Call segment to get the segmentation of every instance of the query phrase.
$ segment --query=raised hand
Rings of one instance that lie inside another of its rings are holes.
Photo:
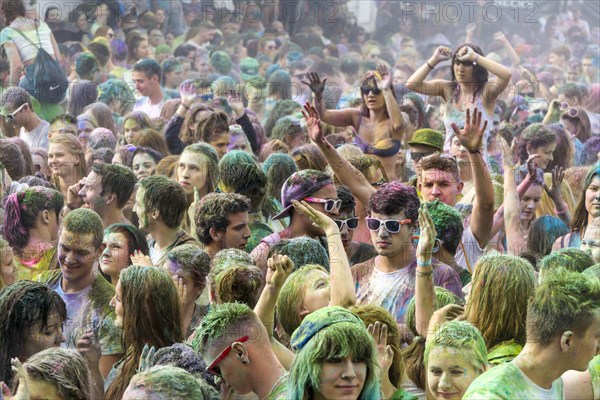
[[[83,205],[84,201],[82,197],[79,194],[85,183],[86,178],[83,178],[77,183],[69,187],[67,194],[66,206],[72,210],[79,208]]]
[[[154,365],[154,361],[156,350],[154,346],[150,347],[146,343],[140,356],[139,365],[137,372],[142,372],[150,368]]]
[[[377,360],[380,368],[378,372],[378,377],[380,381],[388,377],[389,370],[393,362],[394,352],[391,346],[387,345],[388,327],[386,324],[377,321],[373,324],[370,324],[367,329],[369,333],[374,339],[377,351]]]
[[[538,154],[533,154],[531,155],[530,155],[526,162],[526,164],[528,172],[529,177],[533,180],[535,180],[537,176],[538,172],[538,168],[537,161],[542,156]]]
[[[300,202],[293,199],[292,203],[296,211],[310,219],[316,227],[322,228],[327,236],[335,234],[339,234],[339,229],[335,221],[324,214],[311,207],[308,203],[304,201]]]
[[[234,92],[227,94],[227,100],[229,104],[229,106],[233,109],[235,113],[237,118],[239,118],[243,115],[245,111],[242,99],[242,96]]]
[[[506,39],[506,38],[503,32],[496,32],[493,37],[495,39],[493,40],[505,41]]]
[[[308,134],[311,139],[316,143],[321,143],[325,141],[324,135],[321,127],[321,123],[319,114],[316,108],[311,104],[308,101],[304,106],[302,113],[307,122]]]
[[[462,48],[461,48],[457,54],[457,58],[461,61],[475,61],[477,54],[471,47],[467,46],[466,46]]]
[[[433,248],[436,242],[437,232],[431,216],[428,210],[427,204],[423,204],[419,210],[419,215],[418,217],[420,233],[416,254],[418,259],[423,262],[427,262],[431,260]]]
[[[140,250],[136,250],[130,257],[132,265],[149,266],[153,266],[153,263],[151,257],[143,254]]]
[[[562,167],[555,166],[552,172],[552,185],[549,189],[545,183],[544,188],[550,197],[556,204],[557,200],[562,206],[562,197],[561,186],[564,179],[565,173]]]
[[[318,96],[322,95],[324,91],[327,78],[324,78],[322,81],[316,72],[312,72],[307,74],[308,82],[304,81],[300,81],[308,86],[314,94]]]
[[[77,351],[85,358],[89,365],[97,367],[102,356],[100,343],[97,339],[97,334],[92,331],[88,331],[82,335],[76,343]]]
[[[482,112],[478,111],[477,106],[473,110],[471,119],[471,110],[467,108],[466,113],[465,124],[463,129],[459,130],[458,126],[454,123],[450,124],[453,130],[460,142],[468,151],[473,153],[478,151],[482,148],[484,133],[487,129],[488,121],[484,121],[483,127],[481,126]]]
[[[388,69],[386,65],[380,64],[377,69],[377,71],[381,77],[381,80],[376,77],[376,81],[377,87],[381,90],[386,90],[390,88],[392,80]]]
[[[293,271],[294,267],[294,263],[288,256],[276,254],[267,260],[267,266],[268,266],[266,278],[266,283],[271,285],[279,289],[282,287],[286,280]]]
[[[12,380],[18,379],[19,385],[16,393],[10,400],[29,400],[30,398],[29,394],[28,379],[28,374],[26,370],[18,358],[12,358],[11,361],[11,368],[14,375],[14,379]],[[4,386],[2,391],[4,395],[6,385],[4,385]]]
[[[477,27],[478,26],[474,23],[469,23],[466,28],[467,34],[473,34],[475,31]]]
[[[440,46],[435,49],[433,56],[437,62],[448,60],[452,57],[452,50],[448,47],[444,46]]]

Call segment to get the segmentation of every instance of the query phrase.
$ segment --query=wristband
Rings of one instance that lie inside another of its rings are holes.
[[[430,267],[432,264],[432,260],[430,259],[427,261],[423,262],[417,261],[417,266],[420,267]]]
[[[428,61],[427,60],[426,64],[432,71],[434,68],[434,67],[430,65]]]
[[[481,154],[481,148],[477,148],[479,149],[472,151],[474,150],[468,149],[468,151],[471,155],[472,154]]]
[[[416,276],[419,277],[430,277],[433,273],[433,271],[432,270],[428,272],[422,272],[417,270],[416,272]]]

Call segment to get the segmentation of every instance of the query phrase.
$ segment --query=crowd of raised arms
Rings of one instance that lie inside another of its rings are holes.
[[[491,1],[478,2],[472,20],[448,21],[426,8],[395,1],[359,2],[311,0],[235,0],[223,3],[201,0],[88,0],[82,1],[0,0],[0,400],[238,399],[347,400],[600,400],[600,5],[595,1],[565,0],[541,3],[534,22],[491,22],[481,7],[509,10]],[[370,30],[357,24],[356,5],[373,13]]]

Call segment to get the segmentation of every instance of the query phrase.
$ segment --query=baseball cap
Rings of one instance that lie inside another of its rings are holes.
[[[306,169],[294,173],[286,180],[282,188],[281,193],[282,204],[284,208],[281,212],[273,217],[273,219],[280,219],[288,216],[291,209],[293,207],[292,200],[296,200],[299,201],[309,196],[318,190],[328,185],[332,185],[333,183],[332,179],[328,174],[316,170]]]

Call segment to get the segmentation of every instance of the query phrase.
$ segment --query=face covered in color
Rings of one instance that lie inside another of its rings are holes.
[[[441,346],[437,346],[430,352],[429,357],[427,371],[427,381],[429,390],[436,400],[460,400],[463,396],[471,383],[483,371],[475,370],[471,364],[466,351]]]

